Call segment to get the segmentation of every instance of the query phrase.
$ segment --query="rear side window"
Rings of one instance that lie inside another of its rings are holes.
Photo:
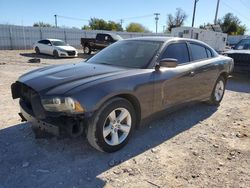
[[[186,63],[190,61],[189,56],[188,48],[187,47],[186,43],[173,43],[175,44],[170,44],[167,48],[162,57],[162,59],[167,58],[172,58],[177,59],[179,64],[181,64]]]
[[[100,41],[104,41],[105,40],[105,36],[107,35],[101,34],[97,34],[96,39],[96,40]]]
[[[38,41],[38,43],[43,44],[45,44],[45,40],[42,40]]]
[[[194,61],[200,60],[203,59],[207,59],[208,57],[207,53],[207,49],[206,48],[202,46],[197,44],[192,44],[192,43],[190,44],[193,60]]]

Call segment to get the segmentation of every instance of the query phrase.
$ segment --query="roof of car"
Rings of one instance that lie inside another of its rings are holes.
[[[199,40],[186,38],[172,37],[156,36],[148,36],[144,37],[140,37],[125,39],[126,40],[137,40],[152,41],[158,41],[165,42],[176,41],[180,40],[184,41],[195,42],[202,44],[206,46],[210,46],[209,45]]]
[[[48,39],[46,40],[53,41],[61,41],[63,40],[57,39]]]
[[[125,39],[128,40],[142,40],[146,41],[144,40],[151,41],[160,41],[165,42],[173,40],[181,40],[190,41],[203,43],[204,42],[193,39],[186,38],[172,37],[156,36],[148,36],[144,37],[140,37]]]

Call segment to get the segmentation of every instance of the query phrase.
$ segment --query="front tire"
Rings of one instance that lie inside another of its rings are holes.
[[[59,58],[59,54],[57,50],[54,50],[53,53],[54,58],[57,58],[55,59]]]
[[[111,153],[119,150],[126,145],[134,129],[136,122],[136,118],[135,111],[131,103],[125,99],[121,98],[114,98],[103,105],[97,112],[89,123],[87,131],[87,138],[91,146],[92,146],[98,150]]]
[[[209,101],[208,102],[209,104],[214,105],[219,105],[223,98],[225,90],[225,86],[226,82],[225,78],[222,76],[220,76],[217,80],[213,90]]]

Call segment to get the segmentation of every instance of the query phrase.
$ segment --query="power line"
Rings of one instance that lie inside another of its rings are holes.
[[[122,20],[136,19],[144,18],[148,17],[152,17],[155,15],[151,14],[148,14],[150,15],[146,15],[133,17],[122,18]]]
[[[242,13],[237,10],[233,8],[229,5],[223,1],[222,2],[223,4],[232,10],[238,13],[238,15],[239,15],[249,21],[250,21],[250,19],[244,15],[242,14],[240,14]]]
[[[242,0],[239,1],[248,9],[250,9],[250,8],[247,3],[246,3]]]
[[[85,19],[72,17],[65,16],[57,15],[58,18],[71,19],[72,20],[85,21],[89,21],[89,19]]]

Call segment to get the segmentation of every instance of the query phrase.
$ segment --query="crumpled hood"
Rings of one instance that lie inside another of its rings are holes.
[[[60,49],[68,51],[76,51],[76,49],[74,47],[70,46],[56,46],[56,48],[60,50]]]
[[[122,72],[127,71],[127,69],[123,68],[109,66],[105,65],[85,63],[85,62],[74,64],[69,64],[50,66],[43,68],[38,69],[27,73],[21,76],[18,81],[24,83],[38,92],[42,93],[53,94],[55,91],[60,93],[56,94],[63,94],[68,91],[83,84],[107,77],[116,75]]]
[[[224,52],[227,54],[250,54],[250,50],[230,50],[228,51]]]

